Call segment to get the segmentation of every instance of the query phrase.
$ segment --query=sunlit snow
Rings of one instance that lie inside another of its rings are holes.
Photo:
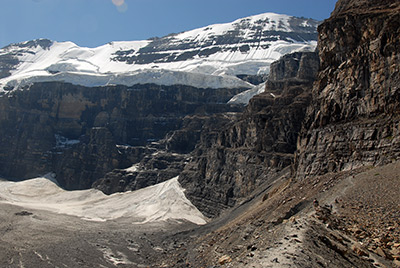
[[[174,178],[162,183],[135,191],[121,193],[117,193],[107,196],[98,190],[94,189],[75,191],[66,191],[62,189],[54,182],[50,176],[47,176],[19,182],[0,181],[0,202],[16,205],[29,209],[36,209],[49,211],[62,214],[77,216],[85,220],[98,221],[103,221],[121,218],[127,218],[135,224],[172,220],[177,221],[188,221],[200,225],[206,223],[206,218],[191,203],[184,195],[184,190],[178,182],[178,177]]]
[[[34,82],[55,81],[62,81],[85,86],[99,86],[119,84],[130,86],[141,83],[152,83],[166,85],[183,84],[203,88],[240,88],[251,88],[252,86],[236,77],[239,74],[267,74],[271,63],[285,54],[297,51],[313,51],[316,46],[316,41],[292,42],[283,40],[265,41],[259,41],[256,46],[252,43],[246,43],[246,36],[253,36],[259,30],[249,27],[240,29],[240,36],[244,38],[240,44],[228,44],[220,45],[218,51],[205,56],[197,56],[178,61],[155,62],[139,64],[132,64],[122,60],[115,60],[116,54],[124,52],[131,58],[140,54],[139,50],[151,44],[152,40],[138,41],[113,42],[94,48],[80,47],[71,42],[52,42],[49,48],[44,48],[40,46],[23,48],[11,45],[0,50],[0,55],[11,53],[17,57],[20,63],[11,70],[11,76],[0,79],[0,91],[20,88],[24,87]],[[270,13],[266,13],[237,20],[231,23],[217,24],[169,36],[167,50],[154,51],[153,55],[165,53],[178,54],[191,53],[218,37],[233,31],[238,31],[237,26],[244,23],[251,25],[255,23],[265,31],[273,31],[288,32],[292,31],[289,21],[291,16]],[[179,50],[173,50],[173,44],[193,44],[193,46],[185,47]],[[238,45],[243,46],[248,45],[248,51],[243,52],[238,49]],[[310,26],[306,20],[301,26],[306,27]],[[13,49],[17,49],[19,53],[13,54]]]
[[[253,96],[257,95],[265,91],[265,82],[253,88],[240,93],[231,98],[228,102],[228,103],[233,104],[248,104],[250,100]]]

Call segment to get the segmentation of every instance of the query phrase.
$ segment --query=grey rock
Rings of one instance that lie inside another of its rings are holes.
[[[217,127],[202,131],[200,141],[197,145],[192,158],[180,176],[180,182],[187,189],[186,195],[202,212],[211,217],[218,215],[223,209],[234,206],[237,202],[251,193],[261,184],[271,179],[272,175],[291,165],[296,147],[297,138],[305,112],[311,98],[311,90],[313,79],[299,75],[307,72],[315,74],[319,64],[318,58],[315,53],[308,52],[306,53],[297,53],[284,57],[277,63],[272,65],[275,69],[270,71],[274,74],[267,83],[265,92],[252,98],[242,115],[238,118]],[[310,67],[306,64],[291,64],[297,60],[301,62],[310,62]],[[271,80],[276,78],[281,80]]]
[[[398,1],[353,1],[339,1],[333,16],[319,26],[319,42],[318,46],[321,63],[321,70],[318,75],[318,79],[313,89],[313,100],[308,112],[300,135],[296,157],[297,177],[302,178],[313,175],[352,169],[366,165],[376,165],[388,163],[399,158],[400,132],[399,134],[400,90],[399,52],[400,42],[400,16],[398,11],[399,5]]]
[[[94,182],[113,170],[126,168],[142,160],[145,155],[154,153],[154,149],[164,148],[167,144],[172,150],[183,152],[191,151],[200,135],[171,135],[172,138],[155,148],[147,148],[148,145],[161,140],[169,133],[182,127],[186,115],[209,115],[222,112],[243,110],[241,106],[226,104],[229,99],[244,89],[200,89],[187,86],[161,86],[149,84],[129,87],[123,86],[111,86],[91,88],[59,82],[35,83],[29,89],[1,94],[0,99],[0,171],[1,177],[24,179],[35,177],[50,172],[55,172],[60,185],[68,189],[89,189]],[[177,145],[186,139],[186,144]]]

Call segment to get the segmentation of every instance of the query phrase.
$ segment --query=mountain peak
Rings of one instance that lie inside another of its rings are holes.
[[[16,47],[21,48],[32,48],[40,46],[43,49],[48,49],[53,43],[53,41],[43,38],[39,38],[41,39],[37,39],[26,41],[19,43],[14,43],[7,46],[3,48],[4,50],[11,49]]]
[[[81,84],[83,80],[86,86],[99,86],[108,84],[112,81],[125,84],[129,86],[134,83],[138,73],[146,73],[150,80],[139,80],[143,83],[154,81],[159,84],[167,84],[173,81],[180,84],[199,86],[199,82],[193,85],[193,81],[213,81],[212,84],[204,84],[200,86],[213,88],[229,85],[236,87],[244,87],[243,81],[237,79],[236,75],[249,75],[268,74],[270,64],[285,54],[298,51],[313,51],[316,46],[318,20],[314,20],[272,13],[271,12],[239,19],[229,23],[216,24],[176,34],[171,34],[163,37],[140,41],[111,42],[105,45],[94,48],[80,47],[71,42],[56,42],[46,39],[38,39],[8,46],[0,50],[0,88],[11,90],[29,83],[44,81],[63,81]],[[160,77],[168,77],[168,81],[150,78],[155,70],[166,73]],[[229,83],[218,84],[214,76],[221,76],[230,79]],[[178,78],[171,79],[171,72]],[[123,79],[114,79],[117,77],[126,77]],[[204,77],[213,76],[212,80]],[[76,79],[80,76],[86,79]],[[183,75],[177,75],[181,71]],[[189,73],[191,78],[187,80]]]

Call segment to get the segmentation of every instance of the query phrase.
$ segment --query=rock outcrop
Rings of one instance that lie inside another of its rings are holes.
[[[197,115],[241,110],[241,106],[226,104],[229,99],[244,89],[203,89],[180,85],[172,86],[161,86],[150,84],[130,87],[122,86],[112,86],[91,88],[59,82],[49,82],[47,83],[36,83],[23,90],[3,94],[0,99],[0,173],[2,177],[23,179],[45,174],[47,172],[56,172],[58,182],[67,189],[82,189],[91,187],[92,183],[114,169],[125,169],[141,161],[146,154],[155,152],[145,146],[164,138],[167,133],[182,127],[186,115]],[[194,141],[187,143],[176,150],[186,151],[192,149]]]
[[[339,15],[350,14],[360,14],[374,12],[388,11],[388,9],[392,9],[393,12],[398,7],[398,1],[394,0],[338,0],[336,4],[335,9],[330,16],[334,17]]]
[[[182,127],[167,134],[164,139],[152,143],[144,147],[145,151],[140,159],[135,161],[131,161],[134,165],[126,169],[116,169],[106,174],[100,179],[95,182],[92,186],[108,194],[119,192],[135,190],[162,182],[180,175],[186,165],[191,158],[190,154],[199,140],[202,133],[207,132],[218,131],[226,125],[236,119],[239,113],[233,112],[227,113],[187,115],[183,120]],[[128,149],[124,146],[119,146],[120,150]]]
[[[321,70],[313,90],[313,100],[308,112],[299,139],[296,159],[297,169],[297,176],[301,178],[308,176],[351,169],[366,165],[374,165],[388,163],[400,157],[400,40],[400,5],[398,1],[342,1],[338,2],[331,18],[327,20],[319,26],[319,40],[318,47],[321,63]]]
[[[107,173],[93,183],[92,187],[100,190],[106,194],[136,190],[160,183],[178,176],[183,169],[187,161],[189,156],[185,154],[178,154],[169,152],[164,150],[160,150],[153,148],[146,147],[148,151],[139,162],[126,169],[114,169],[110,172]]]
[[[197,207],[208,216],[215,216],[223,209],[235,205],[238,200],[247,196],[261,184],[268,181],[275,173],[292,164],[298,133],[311,97],[311,87],[319,66],[318,58],[316,53],[310,52],[306,53],[296,53],[285,56],[279,61],[271,65],[270,80],[267,82],[265,92],[253,98],[239,119],[233,121],[226,126],[216,128],[203,132],[192,159],[180,177],[180,182],[187,190],[186,194]]]

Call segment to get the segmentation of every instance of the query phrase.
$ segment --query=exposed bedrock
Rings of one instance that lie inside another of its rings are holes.
[[[321,70],[313,90],[313,100],[308,111],[305,122],[300,135],[296,159],[297,171],[297,177],[302,177],[349,169],[365,165],[375,165],[388,163],[400,157],[400,64],[400,3],[396,1],[338,1],[332,17],[319,26],[319,41],[318,46],[321,62]]]
[[[187,190],[186,194],[197,207],[208,216],[215,216],[222,210],[233,205],[256,189],[260,184],[269,180],[271,175],[292,164],[296,141],[306,109],[311,97],[311,89],[314,77],[318,70],[319,62],[316,53],[309,52],[307,53],[296,53],[285,56],[279,61],[271,65],[270,79],[267,83],[265,92],[252,98],[242,115],[237,119],[222,127],[202,132],[200,140],[193,154],[193,158],[186,166],[180,177],[180,181]]]
[[[130,167],[134,163],[140,162],[144,155],[154,152],[145,146],[164,138],[167,133],[182,127],[185,115],[210,114],[231,111],[240,111],[242,107],[225,104],[231,97],[244,89],[201,89],[188,86],[161,86],[149,84],[129,87],[121,86],[112,86],[91,88],[59,82],[37,83],[25,89],[0,96],[0,173],[1,177],[23,179],[41,175],[47,172],[55,172],[61,185],[68,189],[90,188],[93,182],[112,170]],[[186,151],[193,147],[194,140],[175,149],[179,151]]]
[[[164,139],[152,143],[145,147],[145,153],[139,161],[133,161],[134,165],[126,169],[115,169],[107,173],[100,179],[93,183],[93,187],[99,189],[107,194],[126,191],[135,190],[156,184],[180,175],[186,165],[191,158],[191,154],[200,138],[200,134],[205,131],[209,132],[219,130],[236,118],[238,113],[232,112],[227,113],[209,114],[201,114],[189,115],[183,118],[182,127],[167,134]],[[121,145],[119,149],[125,149]]]
[[[375,12],[388,11],[388,9],[394,9],[398,8],[398,0],[338,0],[335,7],[335,10],[332,12],[331,17],[353,13],[363,14],[364,13],[368,13]]]

